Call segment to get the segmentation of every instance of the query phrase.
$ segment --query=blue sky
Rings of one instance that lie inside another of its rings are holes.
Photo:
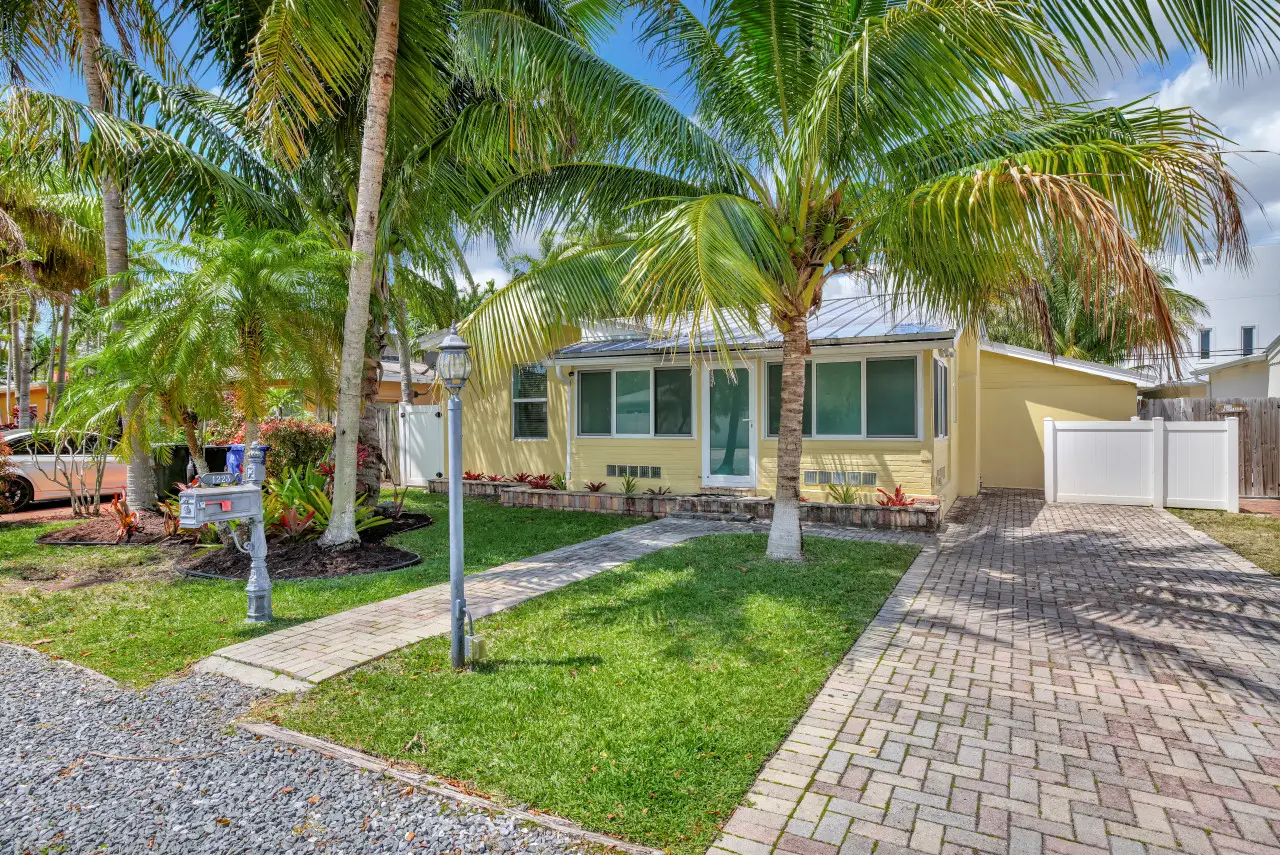
[[[1253,244],[1280,243],[1280,146],[1280,69],[1269,69],[1238,82],[1217,79],[1199,58],[1178,52],[1164,65],[1148,63],[1138,68],[1127,67],[1101,75],[1092,95],[1100,100],[1125,103],[1152,95],[1161,107],[1192,106],[1218,125],[1244,154],[1233,158],[1233,167],[1254,198],[1246,202],[1246,216]],[[636,43],[630,18],[599,49],[601,55],[625,72],[657,88],[688,113],[690,104],[681,96],[678,75],[654,65]],[[495,279],[501,283],[507,279],[492,247],[482,243],[471,248],[467,255],[477,280]],[[83,100],[83,82],[64,73],[49,83],[54,92]],[[190,37],[190,30],[179,33],[175,45],[182,51]],[[212,86],[217,77],[205,71],[197,80],[203,85]]]

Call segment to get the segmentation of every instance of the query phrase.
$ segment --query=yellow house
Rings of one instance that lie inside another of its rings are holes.
[[[849,485],[869,498],[900,485],[910,495],[937,498],[946,509],[957,495],[975,495],[980,485],[1036,487],[1034,471],[1042,471],[1042,417],[1126,419],[1136,413],[1138,375],[1114,369],[1091,373],[1035,352],[984,345],[975,335],[886,310],[877,298],[828,299],[810,321],[811,354],[807,368],[802,490],[808,501],[826,501],[830,483]],[[730,355],[715,352],[709,330],[659,339],[627,325],[608,325],[584,331],[581,339],[538,363],[514,366],[495,382],[472,382],[464,391],[464,469],[494,475],[563,473],[571,489],[602,481],[609,492],[621,491],[623,476],[634,477],[639,490],[668,488],[675,493],[771,494],[775,483],[781,371],[781,335],[734,330]]]

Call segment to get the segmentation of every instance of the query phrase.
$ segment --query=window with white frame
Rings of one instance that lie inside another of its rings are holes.
[[[870,436],[885,438],[913,438],[917,436],[917,364],[915,356],[905,357],[841,360],[817,360],[806,363],[803,426],[805,436],[819,438],[860,438]],[[766,436],[776,437],[780,423],[782,375],[781,363],[766,364]]]
[[[1243,326],[1241,329],[1241,356],[1250,356],[1255,352],[1256,326]]]
[[[1212,330],[1207,328],[1199,330],[1199,358],[1202,360],[1207,360],[1211,358],[1211,336]]]
[[[513,370],[512,383],[512,437],[517,440],[540,440],[548,438],[547,379],[545,366],[534,363],[516,366]]]
[[[934,434],[935,438],[945,438],[949,436],[950,414],[950,390],[949,367],[942,360],[934,360],[933,393],[933,402]]]
[[[586,370],[576,372],[578,401],[577,435],[602,437],[615,436],[638,437],[644,436],[692,437],[693,412],[692,371],[688,368],[619,368],[607,370]]]

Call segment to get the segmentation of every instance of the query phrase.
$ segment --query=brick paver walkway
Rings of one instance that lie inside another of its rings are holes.
[[[304,681],[302,686],[291,681],[258,679],[259,684],[286,691],[327,679],[410,644],[449,631],[449,591],[447,582],[304,623],[215,651],[210,661],[224,660],[212,668],[244,680],[243,673],[225,663],[239,663]],[[531,598],[613,568],[647,554],[706,534],[752,531],[753,526],[725,522],[668,518],[634,527],[466,576],[467,605],[476,619],[506,609]],[[848,529],[818,525],[806,527],[806,531],[824,536],[892,542],[918,542],[931,539],[909,533]]]
[[[1166,512],[1151,509],[1045,504],[1033,493],[991,491],[955,507],[937,550],[922,553],[872,627],[860,639],[728,822],[712,853],[824,855],[1006,853],[1013,855],[1280,855],[1280,582]]]

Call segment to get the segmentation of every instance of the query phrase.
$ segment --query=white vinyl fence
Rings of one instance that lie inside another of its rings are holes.
[[[415,405],[400,403],[398,407],[399,423],[399,454],[400,470],[405,486],[426,486],[431,479],[441,477],[444,467],[444,422],[439,405]]]
[[[1096,503],[1215,509],[1239,512],[1238,421],[1234,418],[1216,422],[1166,422],[1161,417],[1146,421],[1057,421],[1046,417],[1044,426],[1046,502]]]

